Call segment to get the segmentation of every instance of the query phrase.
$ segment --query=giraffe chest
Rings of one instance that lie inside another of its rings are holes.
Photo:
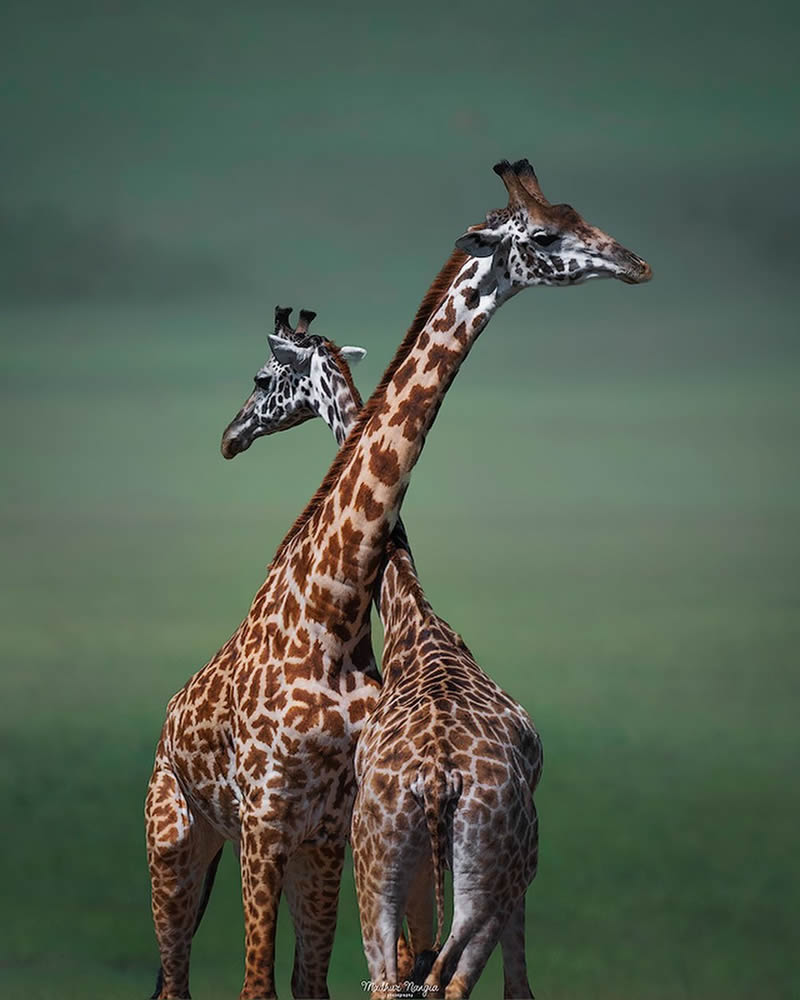
[[[341,692],[327,685],[306,680],[287,685],[278,707],[262,702],[236,713],[234,726],[236,759],[235,780],[241,799],[239,812],[259,815],[283,828],[293,830],[300,839],[314,838],[323,829],[328,835],[345,836],[354,795],[354,752],[362,721],[352,722],[351,709],[365,700],[372,702],[371,692]]]
[[[192,803],[224,836],[237,840],[244,813],[259,812],[302,837],[313,836],[321,828],[342,832],[346,828],[354,794],[353,761],[356,740],[378,694],[378,684],[371,672],[350,669],[331,672],[324,656],[308,654],[303,658],[275,660],[234,650],[231,656],[214,661],[196,675],[169,705],[165,744],[173,768]]]
[[[276,808],[276,795],[290,796],[296,793],[308,801],[328,799],[333,788],[336,801],[343,799],[342,783],[351,784],[355,744],[379,690],[377,680],[370,673],[333,663],[318,646],[313,646],[305,655],[294,660],[269,661],[243,670],[235,685],[232,712],[237,764],[237,778],[245,807],[255,809]]]

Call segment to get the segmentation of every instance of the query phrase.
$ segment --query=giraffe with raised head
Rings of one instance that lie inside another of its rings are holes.
[[[401,931],[396,975],[401,984],[412,975],[414,955],[440,951],[444,912],[443,870],[452,854],[447,818],[455,813],[460,851],[483,864],[487,880],[503,905],[492,907],[492,919],[501,919],[505,897],[516,898],[514,918],[502,935],[506,997],[531,997],[526,970],[524,930],[524,892],[536,869],[538,824],[532,796],[541,770],[541,745],[527,713],[480,670],[460,637],[433,612],[422,591],[404,535],[396,533],[390,541],[378,606],[384,627],[383,688],[356,750],[358,790],[353,817],[353,850],[366,949],[373,981],[382,982],[387,975],[380,916],[388,881],[405,901],[409,934],[408,945]],[[361,404],[348,365],[362,358],[362,348],[339,347],[323,337],[307,335],[309,311],[301,311],[297,330],[291,330],[286,310],[277,309],[275,334],[268,338],[273,354],[255,376],[257,388],[225,433],[228,450],[243,451],[257,438],[295,427],[298,413],[311,411],[326,422],[341,445],[351,428]],[[431,883],[435,885],[438,934],[433,942]],[[411,869],[398,888],[395,872],[402,857]],[[498,855],[506,860],[499,873],[495,869]],[[418,849],[429,840],[433,849]]]
[[[147,835],[154,918],[163,967],[160,997],[187,997],[190,945],[207,871],[225,839],[235,842],[240,859],[245,929],[245,976],[240,1000],[274,997],[275,929],[280,892],[286,892],[296,932],[293,990],[296,996],[327,996],[326,976],[333,939],[344,846],[355,794],[353,750],[380,687],[370,643],[370,607],[389,536],[395,525],[410,476],[441,403],[463,359],[497,307],[522,288],[538,284],[572,284],[592,277],[613,276],[633,284],[650,278],[649,265],[565,206],[552,206],[542,197],[529,166],[504,162],[496,167],[509,191],[509,205],[465,233],[426,296],[407,335],[314,496],[281,543],[244,622],[214,658],[170,700],[147,796]]]

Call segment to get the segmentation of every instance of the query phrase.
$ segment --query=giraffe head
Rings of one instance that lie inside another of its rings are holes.
[[[316,416],[324,417],[344,440],[344,406],[360,406],[360,399],[349,379],[349,368],[338,363],[340,358],[350,364],[355,364],[367,354],[361,347],[338,347],[325,338],[309,334],[308,328],[316,313],[302,309],[295,329],[288,322],[292,309],[277,307],[275,311],[275,331],[267,337],[272,354],[254,376],[255,388],[224,432],[221,445],[222,455],[229,459],[246,450],[256,438],[288,429]]]
[[[488,213],[485,224],[472,227],[456,242],[456,246],[471,256],[480,257],[493,256],[492,281],[509,295],[533,285],[573,285],[597,277],[614,277],[631,284],[644,283],[652,277],[652,270],[646,262],[601,230],[587,223],[571,205],[551,204],[543,194],[533,169],[527,159],[512,164],[504,160],[494,166],[494,171],[501,177],[508,193],[508,207]]]

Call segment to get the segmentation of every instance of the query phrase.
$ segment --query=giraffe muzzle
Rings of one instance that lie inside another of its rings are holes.
[[[240,453],[244,451],[249,447],[250,441],[242,437],[233,426],[229,426],[224,433],[221,442],[221,452],[224,458],[228,460],[233,458]]]
[[[618,276],[623,282],[631,284],[640,284],[649,281],[652,277],[652,269],[648,263],[642,258],[632,252],[622,248],[619,257],[619,262],[621,270]]]

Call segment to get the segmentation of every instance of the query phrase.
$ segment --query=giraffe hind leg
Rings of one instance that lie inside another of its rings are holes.
[[[422,816],[405,841],[398,842],[375,816],[359,809],[358,803],[354,811],[351,841],[364,949],[372,982],[376,984],[388,983],[389,996],[397,996],[393,988],[399,979],[398,944],[404,914],[406,910],[412,879],[423,858],[430,849]],[[405,806],[407,812],[416,807],[413,801]],[[374,991],[373,996],[383,995],[381,991]]]
[[[151,880],[153,918],[161,959],[156,996],[160,998],[189,998],[189,963],[192,939],[200,909],[204,880],[210,864],[223,845],[223,839],[203,818],[192,811],[173,773],[168,768],[156,767],[150,781],[145,809],[148,862]]]
[[[460,891],[456,881],[454,896],[454,918],[451,931],[424,982],[432,991],[444,989],[445,1000],[458,1000],[468,997],[500,938],[509,916],[511,907],[502,905],[494,892],[474,891]],[[435,992],[433,996],[441,996],[441,992]]]
[[[534,998],[528,979],[525,946],[525,897],[523,894],[512,912],[501,936],[504,973],[504,996],[507,1000],[521,998]]]
[[[431,859],[424,854],[412,879],[406,906],[406,918],[408,929],[407,950],[402,954],[399,946],[398,951],[398,978],[402,981],[411,979],[415,982],[422,983],[429,970],[431,959],[425,972],[421,974],[420,963],[422,956],[436,955],[431,951],[434,940],[433,913],[433,879]]]

